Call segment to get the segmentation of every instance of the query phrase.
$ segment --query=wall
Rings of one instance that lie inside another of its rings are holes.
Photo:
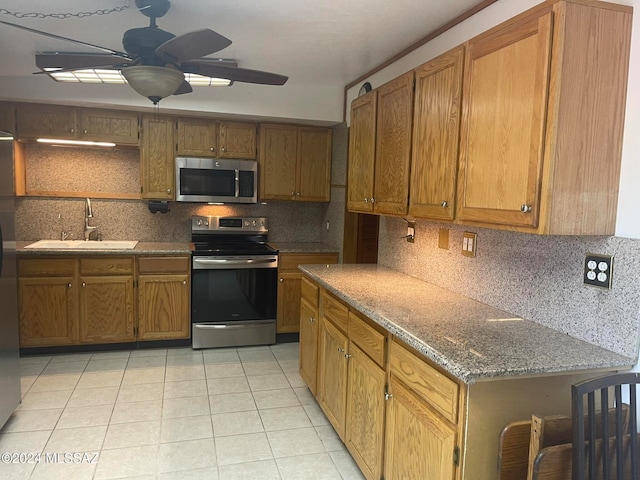
[[[640,293],[637,285],[640,269],[640,220],[637,207],[640,203],[640,125],[640,23],[636,18],[633,24],[630,71],[627,99],[622,166],[616,233],[616,237],[541,237],[527,234],[445,225],[418,219],[415,244],[411,244],[399,238],[406,234],[406,223],[400,219],[382,217],[380,229],[379,263],[483,302],[626,355],[638,357],[640,334]],[[492,5],[366,80],[376,87],[454,47],[540,2],[536,0],[499,0]],[[612,290],[602,290],[581,285],[584,254],[588,252],[615,255]],[[478,233],[478,254],[476,258],[462,257],[460,253],[462,233],[466,230]],[[450,251],[437,249],[439,227],[451,228]],[[355,98],[360,85],[356,85],[347,92],[347,106]],[[640,0],[623,0],[618,3],[635,6],[637,16],[640,10]]]
[[[268,217],[270,224],[269,240],[275,242],[322,242],[336,248],[341,254],[342,248],[347,131],[344,124],[334,128],[333,139],[332,201],[328,203],[273,201],[266,204],[215,206],[211,205],[169,202],[170,212],[163,214],[149,212],[147,201],[92,199],[94,218],[90,224],[98,226],[104,239],[170,242],[190,242],[190,216],[195,215],[247,215]],[[139,152],[135,150],[104,150],[48,147],[30,144],[26,146],[27,172],[27,188],[34,190],[54,190],[134,193],[139,190]],[[74,239],[82,239],[84,224],[84,198],[21,197],[16,200],[16,238],[21,241],[60,238],[62,231],[71,232]],[[326,230],[326,221],[330,223],[330,231]]]

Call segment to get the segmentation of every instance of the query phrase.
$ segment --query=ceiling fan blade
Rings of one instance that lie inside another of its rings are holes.
[[[180,68],[186,73],[192,73],[217,78],[225,78],[237,82],[271,85],[284,85],[289,77],[273,73],[229,66],[202,61],[191,61],[181,64]]]
[[[185,80],[181,85],[174,93],[174,95],[179,95],[189,93],[191,93],[193,90],[190,84]]]
[[[209,29],[201,29],[177,36],[169,40],[158,46],[154,53],[158,57],[170,62],[178,64],[188,60],[200,58],[228,47],[232,43],[229,39]]]
[[[33,33],[45,36],[56,39],[70,42],[85,46],[91,48],[97,49],[109,54],[116,55],[131,59],[131,58],[127,53],[118,51],[104,47],[73,39],[42,31],[4,21],[0,21],[0,25],[1,24],[7,25]]]
[[[89,68],[109,68],[115,65],[126,65],[131,63],[130,59],[118,55],[71,53],[45,53],[41,54],[36,54],[36,67],[43,69],[57,68],[61,71],[75,70]]]

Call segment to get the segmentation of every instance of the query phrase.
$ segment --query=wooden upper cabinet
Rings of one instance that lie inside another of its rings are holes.
[[[260,165],[260,199],[273,199],[322,202],[330,199],[331,150],[332,140],[332,133],[330,128],[269,124],[260,124],[260,153],[258,158]]]
[[[418,217],[424,217],[439,220],[453,220],[455,211],[456,184],[457,172],[463,62],[463,47],[459,47],[438,57],[415,70],[416,82],[412,145],[411,179],[409,203],[409,214]]]
[[[409,182],[413,104],[413,93],[414,73],[411,71],[378,88],[374,190],[374,211],[381,214],[402,215],[407,214],[408,204]]]
[[[7,102],[0,102],[0,130],[11,133],[15,133],[15,105]]]
[[[369,213],[374,209],[371,201],[373,194],[375,158],[376,120],[378,91],[374,90],[352,101],[349,134],[348,186],[347,198],[348,210]]]
[[[177,121],[177,155],[184,156],[209,157],[216,157],[218,154],[218,121],[210,119],[180,118]]]
[[[95,141],[106,141],[121,144],[128,144],[137,145],[139,141],[139,122],[138,113],[103,109],[92,109],[47,105],[20,105],[16,109],[16,122],[17,136],[21,138],[50,137],[58,139],[77,139]]]
[[[632,11],[629,7],[591,2],[583,4],[562,1],[552,4],[544,3],[468,42],[466,49],[457,208],[457,221],[550,235],[612,235],[615,230],[628,66]]]
[[[126,144],[137,145],[139,142],[139,115],[135,112],[89,109],[78,109],[79,121],[79,138],[85,140],[113,142],[119,144]]]
[[[257,124],[253,123],[224,121],[219,121],[219,151],[218,156],[222,158],[255,159],[257,154],[256,149]]]
[[[147,199],[172,200],[175,198],[175,165],[174,120],[170,117],[159,117],[155,115],[142,116],[141,163],[142,198]]]
[[[270,199],[291,200],[295,198],[296,182],[297,142],[297,130],[296,126],[267,124],[260,124],[260,152],[259,156],[260,170],[260,179],[259,186],[261,199]]]

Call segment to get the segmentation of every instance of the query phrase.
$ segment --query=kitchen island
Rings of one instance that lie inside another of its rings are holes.
[[[374,478],[384,470],[384,478],[476,479],[496,479],[499,433],[509,422],[530,419],[531,415],[570,414],[570,384],[614,370],[627,370],[635,364],[635,360],[440,288],[415,278],[378,265],[302,265],[300,269],[311,287],[303,290],[301,322],[301,373],[314,392],[321,406],[367,477]],[[317,389],[309,379],[309,365],[302,362],[317,347]],[[385,340],[378,360],[366,347],[375,344],[376,335]],[[315,347],[304,330],[307,316],[315,326]],[[377,439],[368,444],[361,440],[362,431],[375,421],[380,423],[366,434]],[[368,411],[364,420],[358,418],[358,410]],[[372,332],[364,342],[359,332]],[[306,296],[314,287],[319,293]],[[417,451],[424,452],[423,458],[416,458]]]

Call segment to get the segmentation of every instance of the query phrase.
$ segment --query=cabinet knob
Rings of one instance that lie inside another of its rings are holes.
[[[338,347],[337,350],[339,353],[343,353],[346,351],[342,348]]]
[[[214,153],[215,149],[214,147],[210,147],[210,149],[209,149],[212,153],[213,151]]]
[[[169,194],[171,193],[171,189],[169,187],[167,190],[168,195]]]
[[[521,204],[520,211],[523,213],[528,213],[532,211],[532,206],[530,205],[523,204],[522,206]]]
[[[366,196],[364,199],[365,204],[366,203],[368,203],[368,199]]]
[[[393,395],[387,392],[385,392],[384,395],[384,399],[387,400],[391,399],[393,396]]]
[[[372,197],[370,200],[371,204],[374,204],[375,202],[375,198]]]
[[[312,317],[309,317],[309,321],[312,323],[316,320]]]
[[[222,147],[221,148],[222,153],[223,152],[227,151],[226,150],[224,146]]]
[[[74,127],[73,129],[72,127],[70,130],[70,133],[74,133],[75,131]]]
[[[68,283],[68,288],[72,288],[72,284],[70,283]]]
[[[300,192],[296,192],[296,196],[300,196]]]
[[[282,279],[281,277],[279,280],[280,283],[283,283],[284,281],[283,277]]]
[[[441,204],[441,205],[443,208],[447,208],[449,206],[449,202],[445,200],[443,200]]]
[[[347,360],[351,358],[353,356],[350,354],[346,354],[344,355]]]
[[[88,130],[86,129],[84,129],[83,132],[84,134],[88,134]]]
[[[86,283],[84,282],[82,282],[82,287],[85,288],[86,287]]]
[[[185,280],[183,280],[182,285],[185,286],[187,285],[187,281]]]

